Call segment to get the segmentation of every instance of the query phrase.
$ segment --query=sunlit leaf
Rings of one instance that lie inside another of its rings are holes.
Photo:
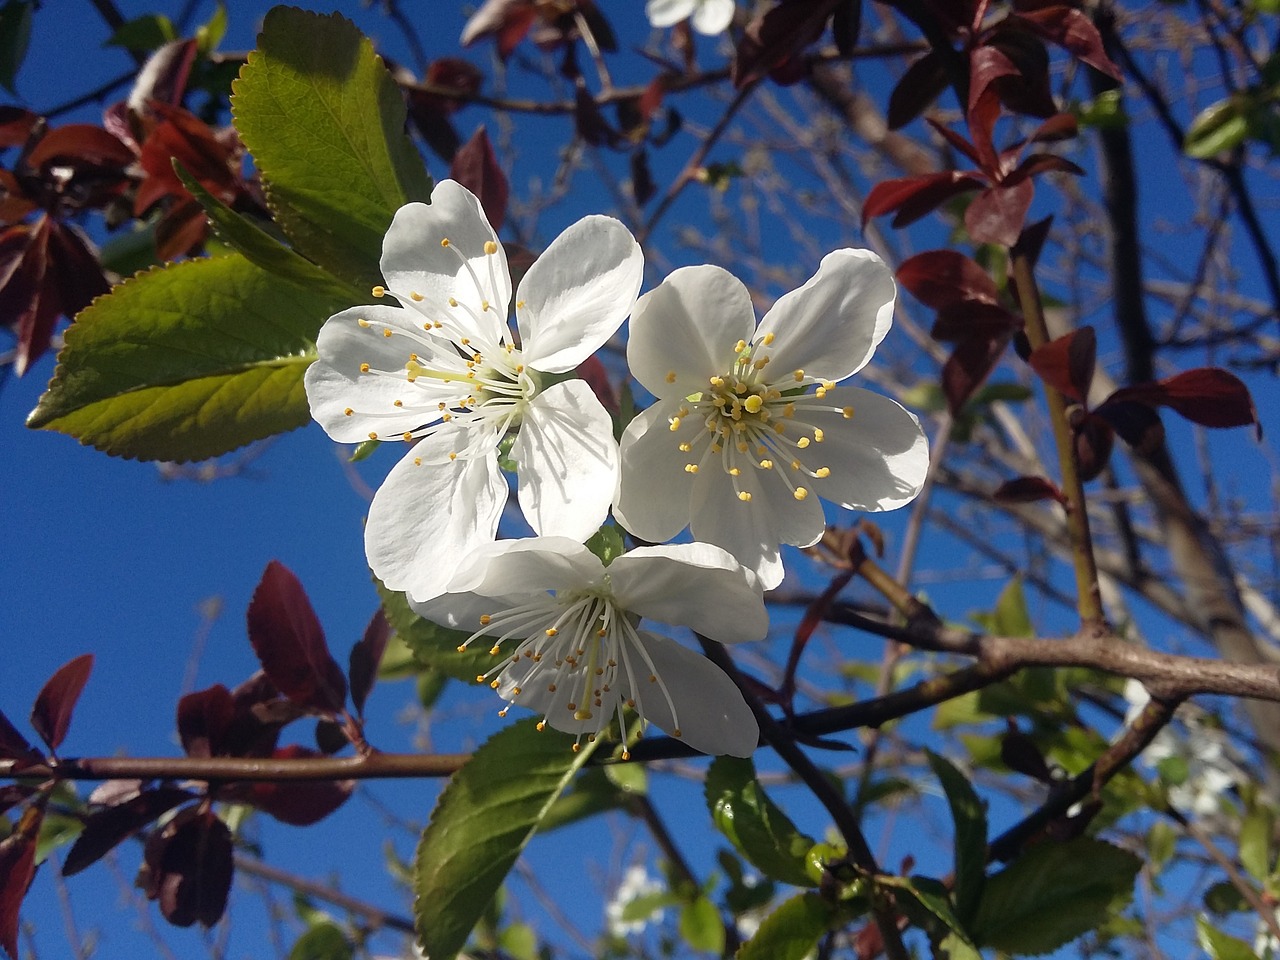
[[[708,808],[716,825],[738,848],[751,863],[772,879],[800,886],[815,886],[805,867],[808,852],[815,842],[800,832],[786,815],[764,792],[756,778],[755,767],[749,759],[718,757],[708,769],[704,790]]]

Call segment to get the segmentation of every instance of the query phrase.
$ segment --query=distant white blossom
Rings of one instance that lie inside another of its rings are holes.
[[[643,932],[649,923],[661,923],[666,913],[660,906],[643,916],[628,920],[622,918],[624,913],[631,904],[643,897],[649,897],[663,892],[665,888],[660,881],[650,875],[643,864],[634,864],[627,869],[622,880],[605,906],[606,923],[609,933],[616,937],[622,937]]]
[[[651,25],[657,28],[667,27],[691,18],[694,29],[704,35],[717,35],[724,32],[731,24],[735,10],[734,0],[647,0],[645,11]]]

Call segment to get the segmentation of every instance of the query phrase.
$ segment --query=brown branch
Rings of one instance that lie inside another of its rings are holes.
[[[398,754],[375,753],[362,757],[320,757],[287,759],[222,757],[206,758],[176,757],[131,758],[127,757],[61,758],[54,764],[44,763],[31,765],[15,760],[0,760],[0,777],[46,780],[175,779],[214,782],[249,781],[267,781],[271,782],[442,777],[452,775],[470,759],[470,754]]]
[[[376,906],[343,893],[329,884],[306,879],[272,866],[260,860],[240,854],[235,854],[235,868],[242,872],[331,904],[362,918],[369,927],[393,929],[410,934],[416,933],[412,919],[382,909]]]

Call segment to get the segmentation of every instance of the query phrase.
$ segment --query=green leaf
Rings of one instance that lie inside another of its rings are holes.
[[[719,911],[713,902],[704,895],[700,895],[683,906],[679,920],[679,930],[686,943],[694,949],[719,955],[723,953],[725,942],[725,931]]]
[[[626,549],[622,531],[618,526],[612,523],[607,523],[598,530],[585,544],[590,551],[600,559],[603,564],[607,566],[615,559],[625,553]]]
[[[1098,926],[1132,897],[1134,879],[1142,864],[1138,857],[1100,840],[1082,837],[1062,843],[1042,843],[1028,849],[1006,869],[988,877],[972,930],[976,943],[1006,952],[1032,955],[1050,952]]]
[[[351,22],[338,15],[321,15],[287,7],[274,7],[266,16],[257,46],[233,86],[232,109],[235,126],[261,172],[274,215],[297,250],[336,275],[363,288],[378,282],[382,239],[396,210],[409,200],[428,200],[431,185],[421,159],[404,133],[406,111],[402,95],[370,43]]]
[[[1188,156],[1199,159],[1209,159],[1223,151],[1233,149],[1243,143],[1250,131],[1245,101],[1240,97],[1232,96],[1214,103],[1200,112],[1193,121],[1186,134],[1183,149]]]
[[[472,682],[502,661],[490,653],[489,641],[480,637],[461,652],[457,648],[470,636],[466,632],[449,629],[419,617],[410,607],[405,594],[388,590],[381,582],[376,582],[384,611],[392,627],[412,651],[417,661],[456,679]]]
[[[985,872],[988,826],[985,807],[965,776],[945,758],[927,750],[929,764],[941,783],[948,800],[955,828],[954,850],[955,868],[955,892],[956,912],[963,922],[968,923],[974,917],[985,880]]]
[[[751,863],[772,879],[807,887],[816,885],[806,870],[807,855],[815,841],[798,831],[787,815],[767,797],[757,780],[754,766],[750,759],[718,757],[708,769],[704,791],[707,804],[716,825],[738,848]]]
[[[1269,876],[1272,859],[1269,853],[1273,827],[1272,817],[1265,809],[1255,806],[1245,817],[1240,828],[1238,853],[1241,864],[1250,875],[1261,882],[1265,882]]]
[[[989,614],[976,615],[974,619],[981,623],[986,629],[998,635],[1029,638],[1035,636],[1034,627],[1031,621],[1021,577],[1016,575],[1004,588],[997,599],[994,611]]]
[[[326,921],[315,924],[309,929],[295,942],[288,955],[288,960],[350,960],[354,955],[353,947],[342,929],[334,923]]]
[[[366,299],[362,289],[346,283],[278,241],[250,219],[237,213],[205,189],[175,158],[173,162],[174,169],[183,184],[203,208],[218,237],[256,266],[283,279],[330,296],[338,303],[355,306]]]
[[[535,719],[528,719],[504,729],[481,746],[444,789],[418,847],[415,865],[415,920],[420,943],[431,960],[450,960],[456,955],[552,805],[595,749],[595,743],[584,742],[580,751],[571,750],[576,738],[547,729],[539,733]]]
[[[27,54],[32,27],[33,5],[29,0],[10,0],[0,8],[0,84],[11,93],[15,93],[16,78]]]
[[[228,23],[227,9],[224,3],[219,0],[212,15],[208,21],[197,29],[195,35],[199,52],[204,56],[216,50],[225,35]]]
[[[1238,888],[1229,881],[1224,880],[1210,886],[1203,895],[1204,906],[1212,913],[1217,916],[1225,916],[1232,913],[1248,911],[1252,909],[1248,902]]]
[[[507,927],[500,932],[498,938],[498,946],[504,954],[511,957],[515,960],[536,960],[538,955],[536,931],[528,924],[516,923]]]
[[[544,833],[606,811],[627,807],[627,794],[610,781],[602,767],[594,767],[583,772],[574,782],[572,787],[558,798],[546,815],[539,829]]]
[[[1206,918],[1202,916],[1196,919],[1197,941],[1211,960],[1256,960],[1257,955],[1249,944],[1235,937],[1218,930],[1209,924]]]
[[[954,912],[947,889],[937,880],[921,876],[910,877],[887,876],[874,878],[876,886],[894,891],[898,906],[915,925],[925,930],[934,942],[940,941],[949,935],[955,935],[965,942],[969,942],[969,933]]]
[[[130,51],[141,52],[150,52],[177,38],[177,33],[170,18],[163,14],[146,14],[127,21],[107,40],[105,45],[121,47]]]
[[[805,892],[785,902],[764,920],[755,934],[737,953],[737,960],[801,960],[814,950],[835,916],[835,908],[815,892]]]
[[[187,462],[217,456],[249,442],[301,426],[310,420],[302,379],[306,367],[314,358],[314,338],[325,319],[344,305],[324,293],[282,281],[235,254],[224,257],[186,261],[144,273],[120,285],[85,309],[69,329],[53,380],[28,420],[28,426],[62,431],[115,456]]]

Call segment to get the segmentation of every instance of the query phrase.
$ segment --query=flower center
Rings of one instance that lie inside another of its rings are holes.
[[[668,423],[682,453],[688,455],[699,449],[700,456],[685,463],[685,471],[692,474],[717,466],[729,476],[739,502],[748,503],[753,498],[743,479],[747,470],[778,475],[796,500],[806,500],[810,493],[809,482],[830,477],[831,468],[805,462],[813,457],[810,445],[823,443],[826,434],[810,414],[837,412],[846,420],[855,415],[852,406],[836,407],[825,399],[835,383],[807,375],[804,370],[794,370],[779,378],[768,369],[771,357],[767,349],[776,339],[771,331],[750,344],[740,340],[736,345],[733,363],[724,374],[709,377],[707,390],[690,395]],[[674,370],[667,375],[668,383],[676,380]]]
[[[624,732],[622,707],[631,707],[644,716],[644,697],[661,695],[675,718],[677,710],[666,686],[661,680],[637,631],[639,617],[617,606],[606,574],[602,583],[584,588],[540,595],[520,605],[480,617],[480,629],[458,647],[460,653],[481,636],[494,637],[490,653],[497,658],[510,640],[516,643],[514,653],[475,680],[489,685],[512,703],[525,695],[531,706],[541,706],[544,716],[537,729],[544,729],[548,722],[559,729],[571,722],[583,725],[590,742],[616,715]],[[655,688],[645,695],[641,686]],[[624,746],[623,759],[630,758]]]

